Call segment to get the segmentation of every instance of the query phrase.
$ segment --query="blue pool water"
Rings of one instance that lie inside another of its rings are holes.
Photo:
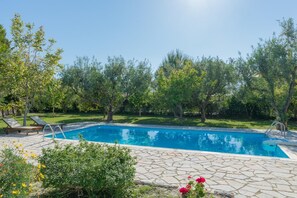
[[[67,139],[78,140],[80,133],[83,137],[83,138],[89,141],[112,143],[116,142],[120,144],[146,146],[167,148],[204,151],[251,155],[287,158],[289,157],[276,145],[272,145],[266,144],[267,140],[271,140],[266,134],[258,133],[235,132],[204,130],[190,130],[162,128],[156,128],[121,126],[98,125],[90,127],[71,131],[65,133]],[[63,138],[62,134],[57,134],[57,138]]]

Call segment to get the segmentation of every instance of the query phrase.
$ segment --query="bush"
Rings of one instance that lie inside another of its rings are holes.
[[[117,145],[111,146],[93,143],[88,143],[85,141],[80,141],[79,145],[74,145],[70,144],[62,147],[57,144],[54,149],[43,149],[42,154],[39,159],[39,163],[45,166],[40,168],[40,173],[45,176],[42,181],[44,187],[52,187],[64,191],[69,191],[69,188],[78,195],[86,195],[89,197],[129,197],[134,184],[135,168],[134,169],[135,159],[130,154],[130,150],[124,147],[120,147]]]
[[[26,162],[28,161],[22,156],[25,155],[29,158],[31,158],[31,154],[30,156],[21,149],[21,145],[16,145],[15,143],[16,148],[6,148],[0,151],[0,198],[9,197],[27,197],[31,190],[31,183],[34,181],[36,173],[36,168],[31,164]]]

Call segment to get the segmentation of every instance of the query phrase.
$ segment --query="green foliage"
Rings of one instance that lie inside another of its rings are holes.
[[[278,36],[274,36],[270,39],[259,43],[253,50],[250,56],[248,56],[246,61],[241,58],[238,61],[239,68],[245,83],[250,89],[264,95],[274,112],[277,119],[286,124],[287,120],[288,120],[287,113],[289,107],[293,96],[296,84],[297,66],[297,29],[295,28],[293,19],[289,19],[281,21],[280,23],[282,30],[281,34]]]
[[[112,121],[113,119],[113,114],[122,104],[124,99],[123,92],[124,82],[124,78],[126,71],[126,63],[123,57],[108,57],[108,61],[105,65],[103,73],[104,75],[104,94],[102,98],[102,103],[105,107],[105,111],[107,112],[107,121]]]
[[[158,197],[167,198],[179,198],[177,191],[176,193],[176,188],[172,188],[160,187],[149,185],[136,185],[136,186],[133,191],[133,193],[131,197],[136,198],[154,198]]]
[[[24,153],[22,149],[17,144],[15,148],[6,148],[0,151],[0,197],[27,197],[31,190],[31,184],[34,180],[36,171],[33,165],[27,163],[26,159],[22,156]]]
[[[193,67],[191,61],[185,61],[183,69],[172,69],[170,75],[166,76],[163,70],[159,69],[157,77],[157,84],[158,86],[156,96],[157,94],[157,98],[162,105],[163,106],[169,109],[172,109],[174,113],[178,112],[181,119],[183,112],[183,107],[187,105],[191,102],[194,91],[201,81],[201,79],[198,75],[197,71]]]
[[[6,76],[5,77],[5,72],[3,72],[5,69],[6,65],[9,61],[9,55],[11,50],[10,46],[10,42],[6,37],[6,31],[2,25],[0,25],[0,109],[2,110],[6,108],[7,108],[5,101],[4,103],[4,98],[9,92],[9,91],[5,86],[4,84]]]
[[[53,80],[56,73],[61,67],[60,62],[62,50],[60,49],[53,50],[53,46],[55,41],[52,39],[45,40],[45,34],[43,27],[39,27],[34,33],[34,25],[30,23],[24,23],[19,15],[16,15],[12,20],[11,32],[12,38],[11,44],[12,48],[9,61],[3,69],[5,69],[5,73],[6,79],[4,85],[10,89],[12,94],[18,97],[24,103],[24,125],[26,125],[26,118],[30,108],[34,100],[35,95],[39,93],[46,88],[49,83]]]
[[[106,64],[102,64],[94,58],[78,57],[76,61],[60,73],[61,66],[59,62],[63,50],[54,48],[55,41],[51,39],[45,39],[45,33],[42,27],[35,29],[33,24],[23,22],[20,16],[16,15],[12,20],[11,33],[12,37],[11,41],[7,39],[5,29],[0,24],[0,109],[2,114],[18,114],[24,110],[24,124],[26,124],[26,117],[30,109],[37,111],[69,111],[73,112],[82,111],[86,112],[97,111],[108,115],[107,120],[112,122],[114,113],[134,113],[160,114],[167,115],[173,112],[176,117],[181,118],[185,115],[195,116],[201,114],[201,122],[205,122],[206,117],[219,116],[233,116],[237,115],[244,118],[269,118],[274,114],[277,119],[285,123],[292,116],[297,117],[296,99],[297,49],[297,33],[293,19],[280,21],[281,33],[267,40],[261,40],[259,44],[252,49],[252,53],[245,58],[240,57],[237,61],[224,61],[216,57],[201,58],[196,61],[178,50],[168,53],[153,77],[150,65],[147,60],[141,61],[131,60],[127,61],[122,57],[109,57]]]
[[[61,74],[62,78],[62,83],[64,90],[65,98],[67,98],[67,102],[72,101],[82,111],[97,110],[101,105],[101,100],[104,90],[104,81],[102,73],[102,69],[100,63],[94,58],[91,59],[87,57],[78,57],[74,64],[64,69]],[[67,103],[63,105],[65,109]]]
[[[52,149],[44,149],[39,160],[40,163],[45,165],[45,169],[41,167],[40,172],[44,175],[43,184],[44,187],[53,187],[62,191],[71,189],[78,193],[86,193],[90,197],[116,197],[129,197],[134,180],[135,170],[134,166],[135,164],[135,159],[130,156],[130,150],[125,147],[121,147],[117,145],[111,146],[84,142],[86,141],[81,141],[77,146],[70,144],[63,147],[56,145],[56,147]]]
[[[11,51],[10,45],[10,41],[6,38],[6,31],[2,25],[0,23],[0,67],[5,67],[6,62],[7,63],[10,51]]]
[[[206,191],[204,183],[206,182],[205,178],[201,177],[198,178],[194,181],[192,177],[190,176],[188,176],[188,180],[189,180],[186,186],[179,189],[180,194],[181,192],[182,198],[201,198],[206,196]]]
[[[54,114],[56,109],[61,109],[62,107],[63,102],[65,99],[65,95],[66,89],[62,86],[61,81],[62,80],[54,78],[51,82],[49,82],[45,88],[36,95],[35,94],[34,101],[35,101],[32,105],[32,109],[39,111],[50,111]]]
[[[201,111],[201,122],[205,122],[206,107],[211,103],[215,103],[220,102],[221,97],[230,93],[231,93],[232,87],[236,81],[235,74],[235,70],[232,64],[228,64],[218,58],[210,58],[212,57],[206,58],[204,57],[200,60],[196,61],[195,67],[200,75],[202,75],[202,81],[199,86],[196,87],[196,102],[199,107]]]
[[[3,55],[7,52],[11,51],[10,50],[10,42],[6,37],[6,31],[2,25],[0,25],[0,54]],[[1,58],[3,57],[2,55]]]
[[[218,58],[203,58],[195,62],[177,50],[178,51],[169,53],[156,74],[156,82],[155,103],[160,108],[172,110],[180,118],[182,117],[185,106],[189,110],[194,109],[197,113],[197,106],[201,113],[201,121],[205,123],[206,110],[208,106],[217,109],[217,112],[226,102],[225,96],[231,93],[232,86],[236,83],[235,72],[232,62],[228,63],[228,64]]]
[[[107,121],[111,121],[113,113],[119,110],[123,105],[124,101],[128,101],[130,108],[140,110],[149,103],[148,99],[149,97],[151,80],[152,76],[150,67],[148,61],[130,61],[126,62],[122,57],[117,57],[109,58],[103,69],[99,63],[94,57],[91,61],[88,57],[79,57],[73,65],[63,70],[62,75],[62,83],[64,87],[67,87],[65,97],[73,95],[76,95],[78,100],[76,100],[78,108],[83,111],[96,110],[102,110],[103,108],[104,113],[108,113]]]
[[[167,54],[166,58],[163,61],[159,69],[160,70],[162,70],[165,76],[168,77],[171,73],[174,70],[178,70],[183,68],[185,64],[185,62],[189,61],[190,59],[184,54],[179,50],[175,50]],[[158,73],[157,74],[158,76]]]
[[[126,98],[129,104],[130,108],[137,110],[139,113],[139,115],[141,115],[142,109],[147,106],[150,102],[150,91],[152,80],[152,76],[151,69],[149,65],[148,61],[142,61],[138,62],[134,61],[128,61],[127,71],[125,76],[124,77],[124,90]]]

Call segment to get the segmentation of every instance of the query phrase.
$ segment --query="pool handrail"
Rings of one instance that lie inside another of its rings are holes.
[[[47,127],[51,130],[52,134],[52,139],[55,139],[56,134],[55,129],[59,129],[60,133],[62,133],[62,134],[65,140],[66,138],[66,137],[64,133],[64,132],[60,126],[61,125],[56,125],[54,129],[52,127],[50,124],[46,124],[43,128],[43,142],[44,140],[45,134],[45,130]]]
[[[272,128],[277,126],[278,125],[280,126],[280,130],[279,130],[281,133],[282,136],[282,133],[285,138],[286,136],[287,131],[285,126],[282,122],[276,121],[275,120],[265,132],[265,134],[269,134],[272,130]]]

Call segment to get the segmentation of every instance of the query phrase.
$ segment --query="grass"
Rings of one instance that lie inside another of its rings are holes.
[[[143,124],[166,125],[187,126],[210,127],[235,128],[260,129],[266,129],[269,127],[273,120],[258,120],[236,119],[207,119],[205,123],[200,122],[199,118],[187,118],[179,119],[171,117],[159,116],[140,116],[142,117],[131,115],[114,115],[114,123],[122,123]],[[71,123],[88,121],[99,122],[105,121],[103,115],[91,113],[77,113],[67,114],[57,113],[53,115],[52,113],[33,113],[29,116],[37,115],[49,123]],[[293,122],[289,122],[289,130],[297,130],[297,124]],[[2,128],[7,126],[2,120],[0,123],[0,133],[3,132]],[[23,118],[19,116],[15,118],[22,124]],[[29,118],[27,125],[34,124]]]
[[[136,198],[136,197],[147,198],[154,198],[158,197],[167,198],[180,198],[178,189],[172,188],[160,187],[149,185],[142,185],[138,184],[140,185],[135,185],[135,187],[133,188],[131,197]],[[59,198],[63,197],[67,198],[69,197],[74,198],[79,197],[83,198],[87,196],[78,196],[75,192],[67,190],[57,190],[59,189],[50,188],[44,189],[41,184],[40,182],[37,182],[33,184],[33,191],[31,192],[29,197],[36,198]]]

